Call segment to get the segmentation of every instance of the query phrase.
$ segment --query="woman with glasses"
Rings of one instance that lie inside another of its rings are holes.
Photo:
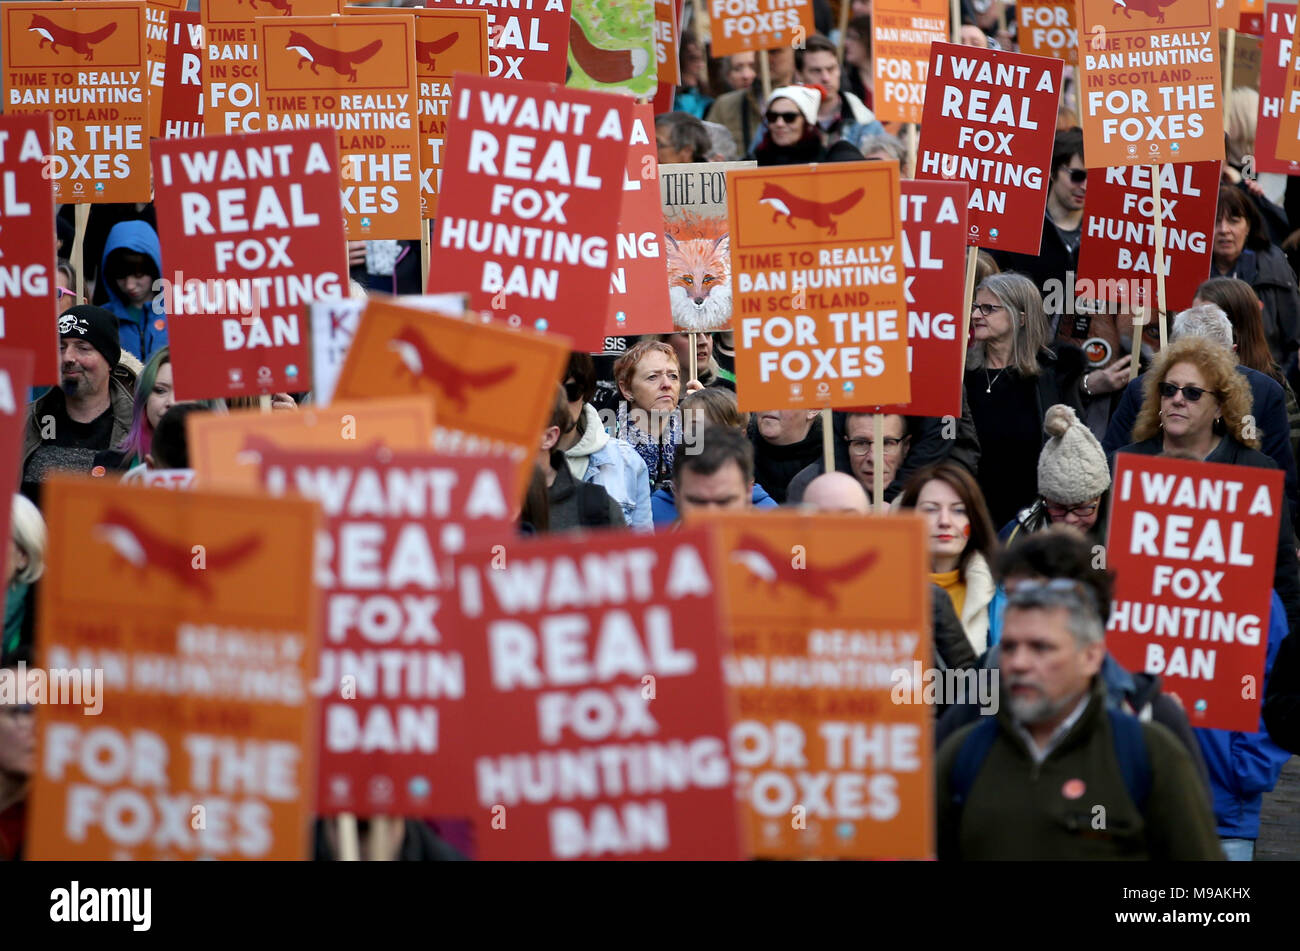
[[[795,85],[776,89],[769,95],[764,116],[765,131],[752,156],[759,166],[776,166],[811,163],[861,161],[864,157],[850,142],[842,139],[827,147],[818,124],[822,93],[817,86]]]
[[[1038,497],[1032,505],[1018,513],[1015,519],[1002,528],[998,538],[1008,547],[1053,524],[1068,524],[1100,543],[1104,543],[1106,528],[1105,512],[1111,480],[1107,457],[1097,439],[1069,406],[1055,405],[1046,414],[1045,429],[1049,437],[1038,457]]]
[[[1134,442],[1118,451],[1145,455],[1178,455],[1209,462],[1275,469],[1277,463],[1259,450],[1260,442],[1251,421],[1252,399],[1249,384],[1237,370],[1232,353],[1225,346],[1204,337],[1188,336],[1177,339],[1162,351],[1144,378],[1144,402],[1133,429]],[[1283,493],[1276,500],[1281,506],[1274,588],[1284,603],[1291,631],[1300,623],[1300,579],[1291,514]]]
[[[917,471],[909,480],[900,498],[901,509],[914,509],[926,520],[929,544],[931,581],[947,591],[976,656],[982,654],[988,646],[989,608],[996,592],[990,564],[997,550],[997,539],[978,485],[966,469],[953,462],[942,462]]]
[[[1027,500],[1036,497],[1038,456],[1044,441],[1044,423],[1048,408],[1061,403],[1081,412],[1086,383],[1084,354],[1075,346],[1059,342],[1054,349],[1048,346],[1049,330],[1038,288],[1025,275],[1002,273],[987,277],[977,288],[970,317],[971,339],[964,384],[981,449],[979,484],[995,524],[1001,525],[1013,519]]]

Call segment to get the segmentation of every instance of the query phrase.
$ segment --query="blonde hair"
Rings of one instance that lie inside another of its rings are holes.
[[[704,422],[710,425],[718,425],[744,431],[748,428],[749,414],[739,412],[735,394],[721,387],[707,387],[686,397],[681,403],[681,409],[684,417],[697,410],[702,414]]]
[[[680,373],[680,365],[677,354],[672,346],[664,342],[653,340],[642,340],[618,358],[613,367],[613,373],[616,384],[621,392],[625,389],[630,390],[637,367],[642,359],[654,352],[665,353]]]
[[[24,584],[32,584],[43,575],[47,540],[47,528],[41,513],[31,501],[21,494],[14,494],[11,509],[11,533],[14,543],[27,559],[27,566],[15,574],[14,580]]]
[[[1246,87],[1235,87],[1227,104],[1225,130],[1227,134],[1227,160],[1229,164],[1240,167],[1245,157],[1254,153],[1259,107],[1259,93],[1254,89]]]
[[[1023,377],[1037,377],[1040,372],[1038,361],[1039,354],[1046,349],[1048,340],[1048,326],[1040,293],[1037,287],[1029,278],[1017,273],[1000,273],[991,275],[980,282],[976,290],[985,290],[997,297],[1008,313],[1012,345],[1009,363]],[[968,368],[979,369],[987,365],[987,344],[977,343],[971,347],[968,357]]]
[[[1206,388],[1219,399],[1221,415],[1226,432],[1239,442],[1251,449],[1260,449],[1259,435],[1244,437],[1245,419],[1252,413],[1253,397],[1245,377],[1239,373],[1232,351],[1209,338],[1192,336],[1175,340],[1159,353],[1153,366],[1145,375],[1143,387],[1144,401],[1132,431],[1134,442],[1141,442],[1156,436],[1161,430],[1160,416],[1161,402],[1159,387],[1173,366],[1183,362],[1194,366],[1206,380]]]

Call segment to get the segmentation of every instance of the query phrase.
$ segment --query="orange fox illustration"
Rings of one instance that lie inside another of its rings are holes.
[[[255,10],[259,7],[259,2],[268,4],[272,8],[278,10],[287,14],[290,13],[291,0],[247,0]]]
[[[724,330],[732,316],[732,299],[728,234],[724,234],[715,239],[699,238],[678,241],[667,234],[666,262],[669,276],[671,309],[675,330],[688,332]]]
[[[108,510],[95,528],[94,535],[111,547],[122,562],[142,574],[152,570],[169,576],[182,587],[195,589],[206,601],[213,595],[209,572],[219,572],[245,561],[260,549],[263,540],[257,535],[249,535],[222,549],[207,551],[202,569],[194,566],[195,551],[187,544],[177,544],[152,531],[131,513],[114,507]]]
[[[515,372],[515,366],[508,364],[483,371],[468,371],[445,359],[432,348],[418,331],[408,326],[402,328],[389,344],[388,349],[396,352],[413,385],[423,378],[433,383],[464,412],[468,403],[467,389],[490,387],[510,378]]]
[[[588,76],[600,83],[619,83],[632,79],[643,74],[651,61],[647,51],[642,48],[611,50],[601,48],[591,43],[578,19],[571,19],[570,24],[570,48],[578,64]]]
[[[426,65],[430,70],[436,70],[436,56],[449,50],[458,41],[458,32],[453,32],[446,36],[429,42],[415,41],[416,59],[418,64]]]
[[[354,51],[341,51],[326,47],[300,32],[291,31],[286,49],[299,53],[298,69],[302,68],[304,63],[310,63],[313,74],[319,75],[318,66],[328,66],[341,76],[347,76],[349,82],[357,82],[357,65],[374,57],[382,47],[382,40],[378,39]]]
[[[830,236],[837,235],[837,225],[833,217],[846,213],[861,201],[865,193],[862,187],[835,201],[825,203],[803,198],[774,183],[765,183],[760,202],[773,208],[773,224],[783,214],[791,230],[795,228],[794,220],[806,220],[820,228],[827,229]]]
[[[59,47],[63,46],[83,55],[86,62],[93,61],[93,46],[102,42],[115,32],[118,23],[112,21],[89,33],[80,33],[59,25],[44,16],[34,14],[27,32],[37,32],[40,36],[39,48],[43,49],[48,41],[52,52],[59,53]]]
[[[770,585],[786,585],[801,589],[811,597],[825,602],[832,611],[837,605],[837,599],[830,589],[831,585],[843,584],[863,574],[875,564],[879,556],[877,551],[868,552],[842,564],[828,567],[792,568],[789,558],[774,550],[760,537],[747,534],[739,538],[731,557],[745,567],[755,581]]]
[[[1155,17],[1158,23],[1163,24],[1165,19],[1164,7],[1171,6],[1174,0],[1114,0],[1115,4],[1123,9],[1126,19],[1132,19],[1132,12],[1136,11],[1150,17]]]

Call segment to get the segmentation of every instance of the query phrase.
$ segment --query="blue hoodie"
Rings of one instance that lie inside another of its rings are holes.
[[[1208,768],[1218,834],[1222,837],[1258,839],[1262,794],[1273,789],[1284,765],[1292,755],[1278,746],[1269,737],[1261,718],[1258,733],[1250,733],[1202,728],[1193,728]],[[1285,611],[1279,596],[1274,592],[1272,596],[1265,671],[1266,681],[1281,642],[1288,634]],[[1264,684],[1257,687],[1257,696],[1264,697]]]
[[[142,308],[133,308],[122,299],[114,282],[107,279],[107,264],[110,254],[118,249],[141,253],[151,258],[158,274],[162,274],[159,236],[147,222],[139,220],[119,222],[109,231],[100,265],[100,276],[105,288],[108,300],[102,305],[118,318],[119,341],[122,350],[131,353],[143,362],[147,361],[155,351],[168,345],[166,314],[153,312],[151,301]]]

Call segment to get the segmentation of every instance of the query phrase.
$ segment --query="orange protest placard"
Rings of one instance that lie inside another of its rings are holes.
[[[1219,20],[1219,26],[1220,30],[1239,29],[1241,12],[1240,0],[1216,0],[1216,10]],[[1262,10],[1262,3],[1259,8]]]
[[[260,3],[255,0],[205,0],[200,6],[204,34],[203,81],[204,128],[207,135],[218,135],[262,131],[262,102],[258,83],[262,59],[259,54],[254,20],[258,18],[296,16],[320,16],[340,13],[344,0],[272,0]]]
[[[305,408],[297,412],[234,411],[228,414],[194,413],[186,419],[190,460],[195,473],[194,485],[204,488],[259,490],[260,486],[260,449],[267,445],[290,450],[323,449],[328,450],[379,445],[392,449],[423,449],[429,446],[434,426],[434,404],[426,397],[406,396],[402,398],[335,401],[328,410]]]
[[[307,857],[315,764],[313,704],[307,688],[315,672],[319,596],[313,580],[313,547],[320,519],[314,502],[126,487],[61,477],[46,482],[42,501],[52,547],[41,586],[37,649],[50,686],[36,708],[39,766],[32,777],[25,856],[31,859],[301,859]],[[44,670],[30,670],[27,681],[46,679]]]
[[[711,56],[718,57],[750,50],[769,50],[784,46],[794,48],[815,32],[813,0],[708,0],[708,20],[711,36]]]
[[[907,403],[910,398],[907,346],[907,316],[901,242],[899,169],[897,162],[864,162],[830,165],[740,170],[727,173],[731,266],[737,335],[736,368],[738,399],[741,410],[791,409]]]
[[[678,16],[680,3],[673,0],[655,0],[655,27],[657,74],[658,81],[663,84],[678,85],[681,81],[678,53],[680,42]]]
[[[1058,0],[1052,3],[1041,0],[1020,0],[1016,6],[1021,52],[1061,59],[1070,65],[1078,65],[1078,32],[1076,24],[1076,10],[1073,0]]]
[[[556,389],[568,357],[568,346],[552,337],[525,330],[516,330],[410,309],[382,299],[369,300],[334,389],[336,400],[421,394],[434,397],[437,422],[433,446],[438,452],[512,455],[519,464],[521,491],[526,490],[543,429],[554,404]]]
[[[919,123],[922,118],[932,41],[944,42],[949,40],[949,0],[876,0],[873,8],[872,49],[876,86],[874,109],[877,118],[884,122]]]
[[[417,9],[412,11],[415,15],[415,44],[416,68],[419,85],[418,113],[419,123],[421,215],[425,220],[435,217],[438,193],[441,189],[442,148],[445,140],[453,75],[458,72],[482,76],[488,73],[487,12],[482,10]]]
[[[1132,0],[1124,7],[1111,0],[1078,0],[1079,35],[1088,39],[1080,54],[1079,103],[1089,166],[1093,168],[1139,164],[1184,163],[1224,158],[1222,93],[1215,0]]]
[[[713,525],[723,561],[729,642],[723,668],[735,710],[731,749],[736,785],[751,834],[753,853],[761,858],[930,858],[934,852],[931,726],[934,712],[915,691],[932,661],[926,531],[920,518],[811,515],[766,513],[693,517],[689,525]]]
[[[54,151],[47,170],[53,181],[56,202],[65,203],[147,202],[151,199],[148,144],[149,110],[145,47],[145,8],[143,2],[106,2],[81,5],[66,3],[7,3],[0,7],[6,114],[50,113],[54,123]]]
[[[420,184],[418,173],[420,159],[414,18],[403,15],[379,16],[357,15],[345,19],[294,17],[291,22],[259,19],[257,27],[265,124],[268,130],[329,126],[338,132],[343,208],[348,240],[411,239],[421,236]]]

